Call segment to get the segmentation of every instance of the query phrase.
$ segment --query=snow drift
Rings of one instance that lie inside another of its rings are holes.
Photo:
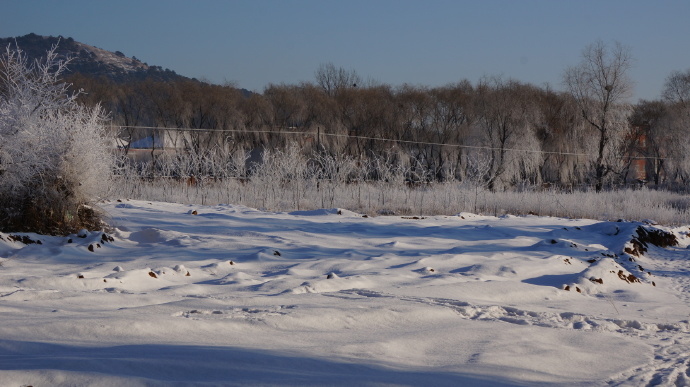
[[[105,203],[114,232],[82,232],[62,237],[22,233],[0,233],[0,379],[4,385],[421,385],[593,385],[688,384],[690,278],[688,226],[671,228],[635,222],[607,222],[531,216],[494,217],[463,213],[457,216],[409,217],[367,217],[337,209],[274,214],[240,206],[193,206],[156,202],[126,201]],[[658,248],[641,234],[658,233],[675,237],[676,244]],[[631,254],[633,246],[645,242],[646,252]]]

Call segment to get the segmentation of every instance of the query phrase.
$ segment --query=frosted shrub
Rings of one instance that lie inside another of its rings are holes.
[[[68,93],[68,85],[59,81],[59,76],[65,69],[66,62],[56,60],[55,47],[48,52],[44,61],[30,64],[22,51],[8,48],[0,60],[0,229],[16,231],[30,231],[46,233],[64,233],[86,227],[92,229],[101,226],[98,216],[90,205],[109,185],[108,181],[111,175],[112,158],[109,150],[103,123],[105,118],[100,107],[87,108],[75,102],[76,95]]]
[[[465,160],[467,164],[467,176],[462,182],[449,179],[444,182],[429,181],[430,172],[421,165],[409,166],[389,156],[354,159],[346,156],[317,153],[310,155],[304,154],[293,144],[283,149],[264,150],[261,159],[251,166],[250,171],[245,171],[246,152],[239,152],[218,165],[215,172],[225,177],[190,186],[183,181],[160,178],[152,180],[138,177],[135,165],[120,177],[115,194],[126,198],[199,204],[238,204],[271,211],[288,211],[324,208],[342,208],[370,215],[394,214],[399,215],[453,215],[463,211],[498,216],[506,214],[551,216],[608,220],[641,220],[650,219],[666,225],[688,224],[690,220],[690,198],[681,194],[643,189],[607,191],[597,193],[592,190],[565,192],[523,185],[520,190],[504,191],[489,190],[484,177],[489,165],[486,159],[469,155]],[[185,156],[181,155],[176,163],[186,166]],[[162,158],[157,161],[161,169],[168,160]]]
[[[318,180],[317,188],[322,192],[321,199],[321,207],[325,208],[337,206],[336,201],[337,190],[346,184],[356,180],[357,172],[357,162],[352,157],[340,155],[334,155],[326,153],[315,153],[313,160]]]
[[[296,144],[290,144],[283,149],[263,150],[260,162],[252,165],[250,177],[253,194],[257,200],[260,208],[268,209],[289,207],[299,210],[302,206],[305,190],[316,188],[313,182],[314,170],[310,168],[307,160],[302,154]]]

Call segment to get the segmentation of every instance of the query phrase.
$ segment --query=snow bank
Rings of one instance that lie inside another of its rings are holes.
[[[389,216],[367,218],[337,209],[289,213],[267,213],[240,206],[191,206],[154,202],[106,203],[115,232],[83,232],[63,237],[0,234],[0,380],[7,385],[181,385],[207,384],[294,385],[509,385],[560,384],[617,385],[654,383],[688,385],[690,277],[687,257],[688,227],[666,228],[631,222],[609,222],[529,216],[492,217],[469,214],[420,218]],[[649,243],[643,255],[626,253],[639,228],[666,230],[677,237],[679,245],[662,248]]]

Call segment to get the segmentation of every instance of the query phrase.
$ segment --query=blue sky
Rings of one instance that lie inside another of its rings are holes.
[[[547,83],[560,90],[564,68],[578,63],[583,47],[599,39],[607,43],[618,41],[630,47],[635,64],[630,74],[636,83],[635,99],[658,99],[665,79],[671,71],[690,69],[690,1],[592,0],[507,0],[462,1],[352,0],[345,1],[313,0],[270,1],[212,0],[183,1],[173,0],[104,1],[94,0],[3,0],[0,16],[0,37],[22,36],[31,32],[41,35],[64,36],[111,51],[117,50],[151,64],[169,68],[180,74],[220,83],[230,81],[250,90],[261,91],[269,83],[295,83],[314,80],[314,72],[321,63],[331,62],[337,66],[355,70],[364,78],[396,86],[405,83],[430,86],[439,86],[465,79],[474,83],[485,75],[500,75],[542,86]]]

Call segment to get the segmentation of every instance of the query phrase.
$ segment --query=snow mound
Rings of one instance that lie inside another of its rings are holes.
[[[512,216],[496,217],[462,213],[455,217],[364,217],[337,209],[291,213],[271,213],[230,205],[202,206],[130,201],[105,203],[105,209],[117,221],[115,234],[90,231],[64,236],[0,233],[0,331],[8,340],[0,342],[0,379],[12,385],[54,385],[65,379],[76,384],[146,385],[173,384],[313,384],[314,380],[337,381],[341,385],[383,384],[396,385],[600,385],[684,384],[690,351],[690,280],[687,255],[690,227],[666,228],[641,223]],[[678,245],[658,246],[641,236],[661,230],[674,234]],[[646,244],[643,254],[629,254],[633,239]]]

